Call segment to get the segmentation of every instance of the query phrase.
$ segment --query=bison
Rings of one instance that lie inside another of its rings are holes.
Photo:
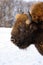
[[[16,18],[16,20],[12,28],[11,35],[11,41],[20,48],[23,49],[27,48],[29,45],[34,44],[35,46],[42,55],[43,55],[43,2],[39,2],[41,3],[37,3],[32,6],[30,10],[31,11],[27,13],[29,14],[23,14],[25,13],[19,14],[17,14],[15,18]]]

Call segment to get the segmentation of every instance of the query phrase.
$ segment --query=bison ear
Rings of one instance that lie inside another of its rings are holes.
[[[41,55],[43,55],[43,42],[42,44],[38,43],[40,44],[35,44],[35,46]]]

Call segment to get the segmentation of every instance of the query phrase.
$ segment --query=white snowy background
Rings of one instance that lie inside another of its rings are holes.
[[[37,50],[34,45],[32,45],[26,49],[22,50],[23,49],[20,49],[16,46],[10,41],[11,37],[11,32],[12,28],[0,28],[0,65],[43,65],[43,57]]]

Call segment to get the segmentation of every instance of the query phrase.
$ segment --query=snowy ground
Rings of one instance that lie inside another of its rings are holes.
[[[43,56],[40,55],[34,45],[32,45],[26,49],[24,50],[22,50],[15,46],[10,40],[11,34],[10,35],[11,31],[11,28],[0,28],[0,65],[43,65]]]

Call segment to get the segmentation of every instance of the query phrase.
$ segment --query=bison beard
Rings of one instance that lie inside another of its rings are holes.
[[[13,28],[11,34],[11,41],[20,48],[23,49],[28,47],[29,45],[34,44],[35,46],[42,55],[43,55],[43,18],[42,20],[43,17],[41,18],[38,17],[38,15],[34,15],[37,16],[38,19],[34,19],[33,16],[34,18],[33,11],[36,10],[34,8],[36,7],[37,9],[36,5],[38,6],[39,7],[37,4],[35,5],[31,12],[32,17],[32,19],[30,15],[28,16],[25,14],[21,14],[19,15],[21,16],[17,17],[16,22],[13,26]],[[43,11],[42,13],[40,9],[40,11],[43,15]],[[41,7],[39,8],[41,9],[43,8]],[[34,12],[36,14],[38,12]],[[38,4],[39,4],[39,3],[38,2]],[[40,2],[40,4],[41,4],[41,3]],[[38,9],[38,11],[39,11],[39,10]]]

